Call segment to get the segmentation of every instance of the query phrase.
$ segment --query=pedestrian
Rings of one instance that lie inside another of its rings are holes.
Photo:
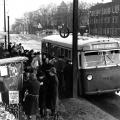
[[[46,59],[46,55],[44,53],[42,56],[42,63],[44,63]]]
[[[47,71],[48,70],[51,68],[52,65],[49,63],[49,58],[47,56],[42,64],[41,68],[43,72],[45,72],[46,75],[47,73],[46,74]]]
[[[46,113],[46,107],[47,109],[46,102],[47,97],[46,99],[48,87],[48,81],[47,81],[45,73],[42,71],[38,71],[37,75],[38,79],[38,80],[40,83],[39,96],[39,102],[40,114],[41,118],[45,117]]]
[[[17,50],[17,46],[15,42],[11,49],[11,56],[13,57],[18,56]]]
[[[8,50],[10,53],[11,55],[12,48],[12,44],[11,41],[8,45]]]
[[[23,55],[24,51],[24,48],[20,42],[18,45],[18,53],[19,55]]]
[[[59,91],[59,97],[62,98],[64,97],[63,91],[64,87],[64,80],[63,76],[64,78],[63,74],[63,70],[65,66],[65,63],[64,56],[58,56],[60,57],[56,60],[55,65],[55,67],[57,71],[57,75],[59,80],[59,89],[58,87]]]
[[[40,68],[41,71],[42,59],[41,61],[41,56],[39,52],[38,52],[36,53],[35,54],[35,55],[32,60],[31,65],[31,66],[34,70],[35,71],[37,72]]]
[[[48,73],[47,78],[49,82],[48,86],[47,97],[47,109],[48,107],[51,111],[51,115],[55,115],[57,107],[58,97],[58,79],[56,71],[56,68],[55,67],[51,67],[49,71],[48,69]]]
[[[33,49],[29,51],[27,55],[28,59],[28,63],[27,61],[28,66],[31,66],[31,63],[33,59],[34,55],[34,50]]]
[[[22,101],[21,99],[23,108],[24,112],[26,109],[25,110],[26,106],[25,102],[26,94],[25,92],[27,91],[30,77],[30,73],[28,69],[23,70],[25,71],[23,75],[23,85],[21,93],[21,97]]]
[[[25,114],[27,115],[29,119],[34,116],[35,118],[38,113],[39,107],[39,94],[40,84],[38,80],[37,79],[36,75],[33,70],[34,69],[31,69],[30,74],[29,81],[28,79],[28,84],[26,86],[26,95],[25,93],[26,96],[24,106],[25,104],[24,110],[25,108]]]

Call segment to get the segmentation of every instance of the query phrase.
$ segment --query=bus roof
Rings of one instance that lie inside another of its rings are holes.
[[[12,58],[8,58],[0,59],[0,65],[2,65],[12,63],[24,61],[28,60],[28,58],[26,57],[10,57]]]
[[[105,43],[106,42],[117,42],[120,43],[120,42],[119,42],[120,38],[111,38],[105,37],[91,36],[78,36],[78,49],[81,49],[82,46],[86,46],[90,44],[91,43],[95,43],[93,44],[97,43],[96,44],[101,42]],[[44,36],[43,41],[46,41],[57,45],[64,46],[70,48],[72,48],[72,35],[70,35],[66,38],[63,38],[59,35],[51,35],[46,37],[45,38]]]

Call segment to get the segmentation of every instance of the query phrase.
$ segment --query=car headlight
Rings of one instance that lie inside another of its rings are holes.
[[[87,80],[92,80],[93,76],[92,75],[88,75],[87,78]]]

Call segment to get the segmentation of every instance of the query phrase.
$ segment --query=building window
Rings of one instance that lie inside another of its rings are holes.
[[[118,28],[117,31],[117,35],[120,35],[120,28]]]
[[[103,35],[106,35],[106,28],[103,28]]]
[[[94,18],[94,25],[96,22],[96,18]]]
[[[107,35],[111,34],[110,33],[110,28],[107,28]]]
[[[112,35],[112,28],[110,28],[110,35]]]
[[[112,9],[112,13],[118,13],[120,9],[120,5],[118,4],[115,5],[110,8]]]
[[[102,24],[103,22],[103,18],[102,16],[100,21],[101,21]]]
[[[100,35],[102,35],[102,28],[100,28]]]
[[[112,28],[112,35],[114,35],[114,28]]]
[[[118,23],[118,16],[113,16],[112,19],[112,23]]]
[[[114,31],[114,35],[117,35],[117,28],[115,28]]]
[[[107,13],[110,14],[111,10],[110,6],[107,10]]]
[[[90,24],[93,24],[93,18],[90,18],[89,20]]]
[[[104,19],[104,23],[110,23],[110,17],[105,17]]]
[[[120,6],[119,5],[115,5],[115,13],[118,13],[120,8],[119,9]]]
[[[112,9],[112,13],[114,13],[115,9],[114,11],[114,6],[112,6],[111,9]]]

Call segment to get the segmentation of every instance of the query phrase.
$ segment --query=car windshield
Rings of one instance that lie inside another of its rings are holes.
[[[85,62],[84,60],[85,65],[83,66],[88,67],[93,67],[106,66],[111,65],[111,66],[115,65],[115,66],[120,64],[120,50],[112,50],[108,51],[99,51],[89,52],[85,52],[84,56],[85,54],[85,60],[84,58]]]

